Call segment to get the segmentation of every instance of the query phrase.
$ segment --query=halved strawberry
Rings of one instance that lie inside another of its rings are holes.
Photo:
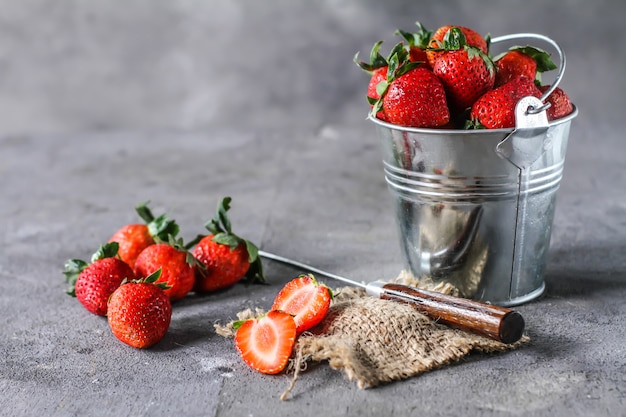
[[[296,340],[296,323],[290,314],[279,311],[270,311],[265,315],[258,318],[247,320],[242,323],[234,323],[237,330],[234,341],[238,352],[246,364],[257,371],[268,374],[277,374],[285,368],[291,355]]]
[[[333,297],[332,291],[325,285],[318,282],[312,274],[301,275],[287,283],[277,295],[273,304],[272,310],[279,310],[291,314],[294,318],[297,328],[297,333],[299,334],[313,327],[322,321],[328,311]]]

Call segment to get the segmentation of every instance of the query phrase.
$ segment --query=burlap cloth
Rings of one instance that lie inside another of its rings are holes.
[[[327,362],[334,369],[343,370],[349,380],[355,380],[359,388],[370,388],[388,382],[405,379],[458,361],[472,352],[492,353],[513,349],[528,341],[529,337],[525,336],[515,344],[508,345],[483,337],[451,328],[437,323],[406,304],[378,299],[366,295],[364,290],[353,286],[339,289],[327,316],[320,325],[298,337],[288,370],[294,371],[293,381],[280,399],[285,399],[293,387],[301,372],[309,362]],[[402,274],[394,281],[449,294],[455,294],[455,289],[449,285],[437,286],[417,282]],[[215,324],[216,333],[226,337],[235,337],[232,322],[225,325]],[[239,320],[252,318],[264,313],[261,309],[254,311],[248,309],[237,314]]]

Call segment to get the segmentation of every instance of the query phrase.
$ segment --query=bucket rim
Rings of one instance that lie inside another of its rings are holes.
[[[401,131],[411,133],[421,133],[447,135],[476,135],[495,134],[499,133],[506,134],[513,132],[515,128],[485,129],[448,129],[426,128],[411,127],[392,124],[381,120],[371,115],[366,118],[379,126],[392,130]],[[569,122],[578,115],[578,108],[572,103],[573,108],[572,112],[566,116],[553,121],[548,124],[548,128]]]

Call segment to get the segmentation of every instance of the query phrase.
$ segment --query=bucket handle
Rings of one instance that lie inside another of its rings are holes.
[[[491,43],[497,43],[520,39],[529,39],[529,38],[541,40],[553,46],[559,55],[559,70],[555,79],[549,89],[544,92],[540,99],[544,103],[550,95],[558,86],[563,76],[566,65],[566,60],[564,52],[558,43],[552,39],[544,35],[533,33],[519,33],[517,34],[512,34],[496,37],[491,39]],[[545,110],[549,107],[549,103],[539,108],[530,108],[526,111],[531,114],[539,113]]]

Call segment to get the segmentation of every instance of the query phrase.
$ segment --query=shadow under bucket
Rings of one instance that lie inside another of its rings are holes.
[[[384,170],[389,189],[392,194],[403,256],[407,269],[417,278],[452,284],[459,289],[462,296],[505,306],[518,305],[539,297],[545,289],[544,278],[557,192],[562,176],[571,121],[577,114],[576,107],[568,116],[548,124],[543,111],[545,125],[529,122],[528,126],[511,129],[481,130],[446,130],[407,128],[389,124],[373,118],[382,146]]]

